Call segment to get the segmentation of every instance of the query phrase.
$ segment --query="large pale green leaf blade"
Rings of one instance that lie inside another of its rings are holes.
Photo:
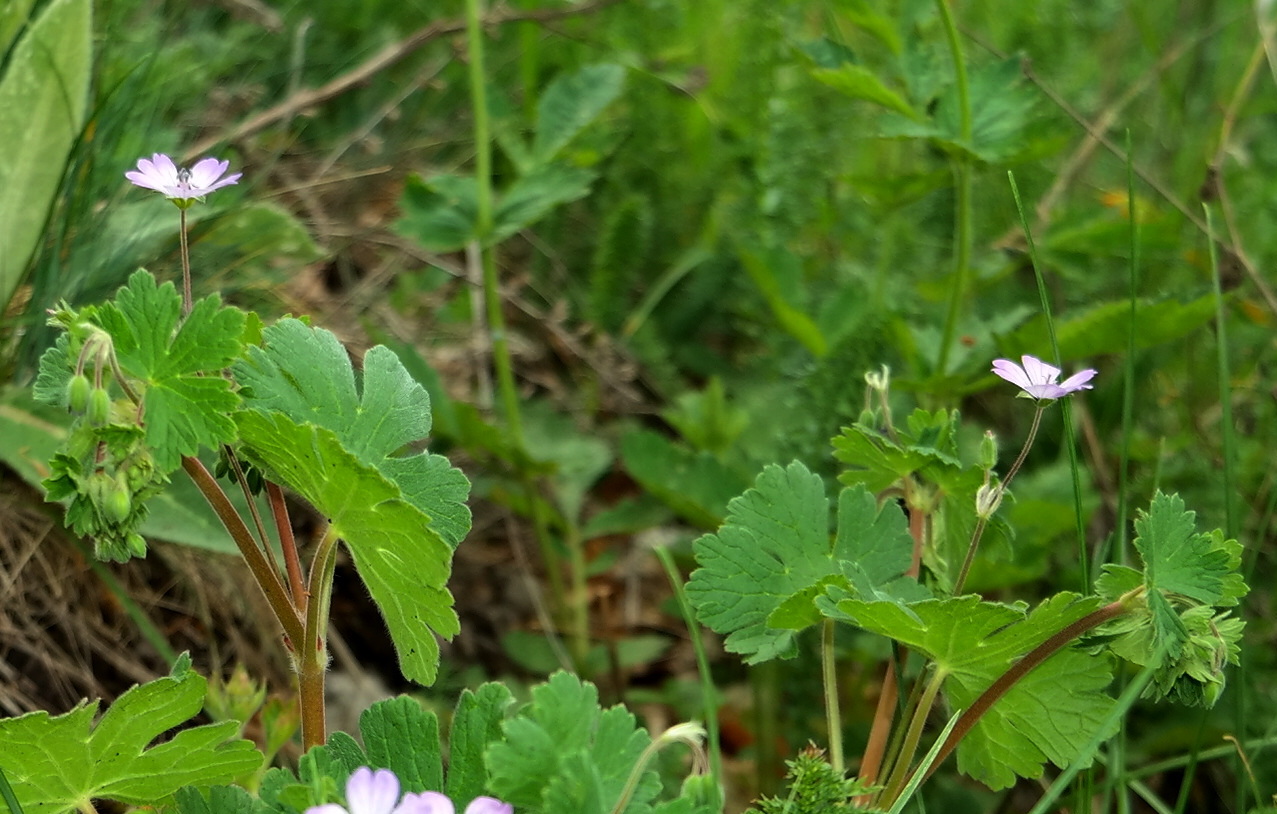
[[[621,65],[606,63],[586,66],[573,73],[559,76],[546,88],[538,104],[536,133],[533,148],[534,158],[543,163],[551,160],[583,129],[598,116],[621,92],[625,77],[625,70]]]
[[[68,156],[85,122],[92,57],[92,0],[52,0],[15,45],[0,83],[0,248],[0,310],[8,303],[28,262],[37,248],[52,203],[60,185]]]
[[[446,583],[451,569],[452,546],[434,529],[431,517],[406,499],[400,489],[372,466],[353,455],[333,431],[320,426],[298,423],[283,413],[247,410],[236,413],[244,457],[309,501],[331,521],[335,533],[349,546],[359,573],[384,616],[397,649],[402,673],[418,683],[432,684],[438,671],[439,647],[435,636],[453,637],[460,627]]]
[[[0,57],[6,54],[18,33],[26,22],[34,4],[34,0],[7,0],[0,8]]]
[[[167,730],[189,720],[202,710],[206,687],[205,679],[189,669],[189,657],[182,657],[171,675],[128,690],[94,725],[97,703],[85,703],[56,718],[43,711],[0,721],[0,741],[5,772],[26,814],[59,814],[76,809],[90,810],[93,798],[109,799],[132,805],[164,804],[181,786],[228,783],[250,775],[260,767],[263,757],[248,740],[235,740],[236,723],[226,722],[186,729],[162,744],[149,746]]]
[[[332,332],[308,326],[296,319],[283,319],[263,331],[263,347],[250,347],[246,359],[233,366],[237,379],[245,387],[244,402],[249,409],[280,413],[299,423],[310,423],[333,431],[346,451],[399,486],[403,497],[431,519],[433,529],[455,548],[470,527],[470,513],[465,504],[469,491],[469,481],[443,457],[423,452],[401,454],[411,445],[431,433],[431,403],[427,391],[409,374],[394,352],[383,346],[374,347],[365,354],[362,384],[358,382],[347,352]]]

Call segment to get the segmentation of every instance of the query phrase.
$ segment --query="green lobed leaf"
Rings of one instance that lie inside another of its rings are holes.
[[[432,518],[406,499],[400,489],[377,470],[348,451],[334,431],[312,424],[299,424],[282,413],[264,413],[253,409],[236,413],[244,457],[312,503],[331,521],[334,531],[349,547],[360,575],[383,614],[397,648],[401,670],[408,679],[424,684],[432,683],[437,673],[439,650],[435,635],[452,638],[460,629],[446,585],[451,565],[452,547],[433,527]]]
[[[1048,599],[1026,614],[1026,608],[982,601],[977,595],[919,602],[905,607],[895,603],[845,599],[837,602],[817,601],[827,615],[894,639],[927,656],[947,678],[944,689],[955,709],[966,708],[1017,660],[1067,625],[1098,609],[1101,600],[1064,592]],[[993,788],[1008,787],[1016,776],[1039,777],[1046,758],[1062,768],[1081,752],[1098,729],[1114,701],[1103,692],[1112,678],[1104,657],[1064,649],[1041,664],[995,704],[990,714],[986,714],[959,748],[960,766]],[[1057,699],[1067,714],[1056,714]],[[1049,697],[1050,708],[1042,704]]]
[[[474,798],[484,793],[488,784],[488,773],[484,757],[490,745],[499,741],[507,709],[513,701],[513,696],[503,684],[489,681],[474,691],[467,689],[462,691],[453,716],[449,739],[449,761],[447,783],[447,794],[460,809]]]
[[[599,707],[596,687],[562,671],[532,690],[532,702],[503,725],[504,739],[491,745],[487,751],[491,788],[496,796],[522,810],[549,812],[571,811],[575,814],[605,814],[612,810],[651,737],[636,725],[635,717],[620,705],[604,710]],[[644,812],[661,789],[657,773],[645,770],[635,789],[626,812]]]
[[[1158,490],[1153,499],[1148,512],[1141,510],[1135,522],[1136,535],[1135,546],[1144,561],[1145,583],[1149,589],[1182,595],[1205,604],[1215,604],[1225,597],[1225,583],[1230,577],[1241,578],[1231,572],[1229,551],[1209,535],[1198,533],[1195,526],[1195,512],[1186,510],[1183,500],[1177,495],[1166,495]]]
[[[235,426],[229,415],[240,402],[222,373],[240,354],[245,315],[237,309],[222,306],[217,294],[197,301],[188,317],[179,324],[182,300],[171,282],[159,286],[151,273],[135,271],[113,301],[98,307],[92,319],[111,336],[120,366],[142,392],[146,441],[159,472],[166,474],[178,468],[182,456],[196,455],[203,446],[212,448],[235,440]]]
[[[919,120],[923,118],[909,103],[905,97],[891,88],[880,78],[866,67],[850,63],[845,63],[833,68],[820,67],[811,69],[812,77],[825,84],[852,98],[862,99],[892,110],[913,120]]]
[[[840,493],[837,537],[830,537],[828,505],[823,480],[797,461],[785,468],[775,465],[766,467],[749,490],[729,503],[727,520],[717,533],[704,535],[693,544],[700,567],[692,575],[686,590],[701,622],[727,636],[725,648],[743,655],[748,664],[794,655],[797,630],[819,617],[787,602],[791,601],[810,607],[818,592],[812,589],[834,579],[865,594],[877,596],[879,590],[911,599],[924,596],[916,582],[900,579],[911,564],[912,541],[903,516],[894,505],[880,508],[873,496],[861,486]]]
[[[247,409],[281,413],[297,423],[309,423],[331,430],[349,453],[400,487],[404,498],[428,517],[431,525],[454,549],[469,530],[471,517],[466,503],[470,482],[442,456],[421,452],[402,455],[401,451],[430,434],[432,422],[430,398],[425,389],[409,374],[393,351],[378,344],[364,356],[362,384],[358,382],[346,350],[331,331],[310,327],[295,319],[283,319],[263,330],[264,347],[250,347],[245,359],[234,365],[236,378],[245,389],[244,404]]]
[[[433,712],[423,708],[420,701],[406,696],[376,702],[361,714],[359,724],[370,768],[389,768],[399,779],[405,791],[440,790],[443,785],[442,750],[438,718]]]
[[[190,658],[184,655],[175,666],[172,675],[132,688],[119,697],[95,725],[98,702],[84,702],[66,714],[54,717],[42,711],[0,721],[0,741],[5,772],[26,814],[59,814],[77,809],[91,811],[93,799],[108,799],[135,806],[164,804],[184,785],[204,786],[230,782],[254,773],[264,759],[249,740],[235,740],[238,723],[231,721],[185,729],[164,742],[149,746],[161,735],[202,712],[207,681],[189,668]]]
[[[6,56],[0,87],[0,242],[0,312],[8,304],[26,267],[39,246],[51,207],[56,199],[70,153],[81,133],[86,115],[93,60],[92,21],[93,4],[88,0],[53,0],[45,6],[11,50],[0,40],[0,57]],[[23,0],[0,9],[0,37],[8,40],[22,23],[30,3]]]

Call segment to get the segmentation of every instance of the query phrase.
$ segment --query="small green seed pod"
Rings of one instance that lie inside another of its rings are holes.
[[[144,538],[136,533],[130,533],[127,538],[127,546],[130,553],[135,557],[144,558],[147,552],[147,546]]]
[[[87,409],[91,388],[91,384],[87,376],[83,374],[78,374],[72,377],[68,387],[68,402],[71,412],[82,413]]]
[[[128,518],[131,511],[131,499],[129,489],[118,480],[113,488],[108,491],[104,504],[101,508],[105,516],[110,520],[116,523],[124,523]]]
[[[94,388],[89,395],[87,415],[89,423],[95,426],[105,425],[108,421],[110,412],[111,400],[109,394],[105,388]]]

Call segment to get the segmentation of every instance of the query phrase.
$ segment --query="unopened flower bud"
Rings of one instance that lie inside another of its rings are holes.
[[[87,408],[92,385],[86,375],[80,373],[72,377],[68,387],[68,404],[72,412],[83,413]]]
[[[1004,491],[1001,485],[996,483],[992,484],[987,483],[981,485],[977,491],[976,498],[976,512],[978,517],[987,520],[996,512],[1000,505]]]
[[[104,426],[109,419],[111,399],[106,389],[99,387],[91,390],[89,397],[87,411],[87,417],[90,424],[94,426]]]
[[[997,463],[998,453],[998,447],[996,438],[991,431],[986,431],[980,443],[979,452],[979,464],[981,469],[985,471],[992,470]]]

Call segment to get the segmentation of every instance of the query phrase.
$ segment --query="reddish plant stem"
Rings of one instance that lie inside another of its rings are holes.
[[[182,464],[184,469],[203,494],[235,542],[285,634],[294,645],[303,642],[303,624],[298,612],[292,605],[276,570],[266,558],[246,525],[210,472],[196,457],[183,457]]]
[[[329,525],[321,539],[312,562],[308,580],[308,589],[314,601],[308,603],[302,646],[298,648],[297,668],[299,681],[299,698],[303,747],[307,750],[326,741],[326,718],[324,688],[328,658],[326,634],[338,538],[333,526]]]
[[[279,538],[289,580],[289,585],[293,598],[293,603],[301,613],[305,614],[309,597],[303,580],[299,556],[284,495],[279,486],[271,482],[266,482],[266,491]]]
[[[880,694],[870,734],[863,753],[859,774],[859,778],[870,784],[875,783],[882,766],[895,715],[899,689],[899,679],[896,660],[888,660]],[[921,555],[923,547],[927,516],[920,508],[909,507],[909,529],[913,542],[913,556],[907,575],[916,578],[920,572]],[[902,669],[908,655],[908,649],[901,647],[898,662]],[[860,799],[865,805],[870,801],[871,795]]]
[[[946,739],[927,773],[927,778],[940,766],[961,740],[993,705],[1021,679],[1048,658],[1068,645],[1084,633],[1126,613],[1128,609],[1126,602],[1119,599],[1072,623],[1051,636],[1013,665],[1001,676],[964,711]]]

